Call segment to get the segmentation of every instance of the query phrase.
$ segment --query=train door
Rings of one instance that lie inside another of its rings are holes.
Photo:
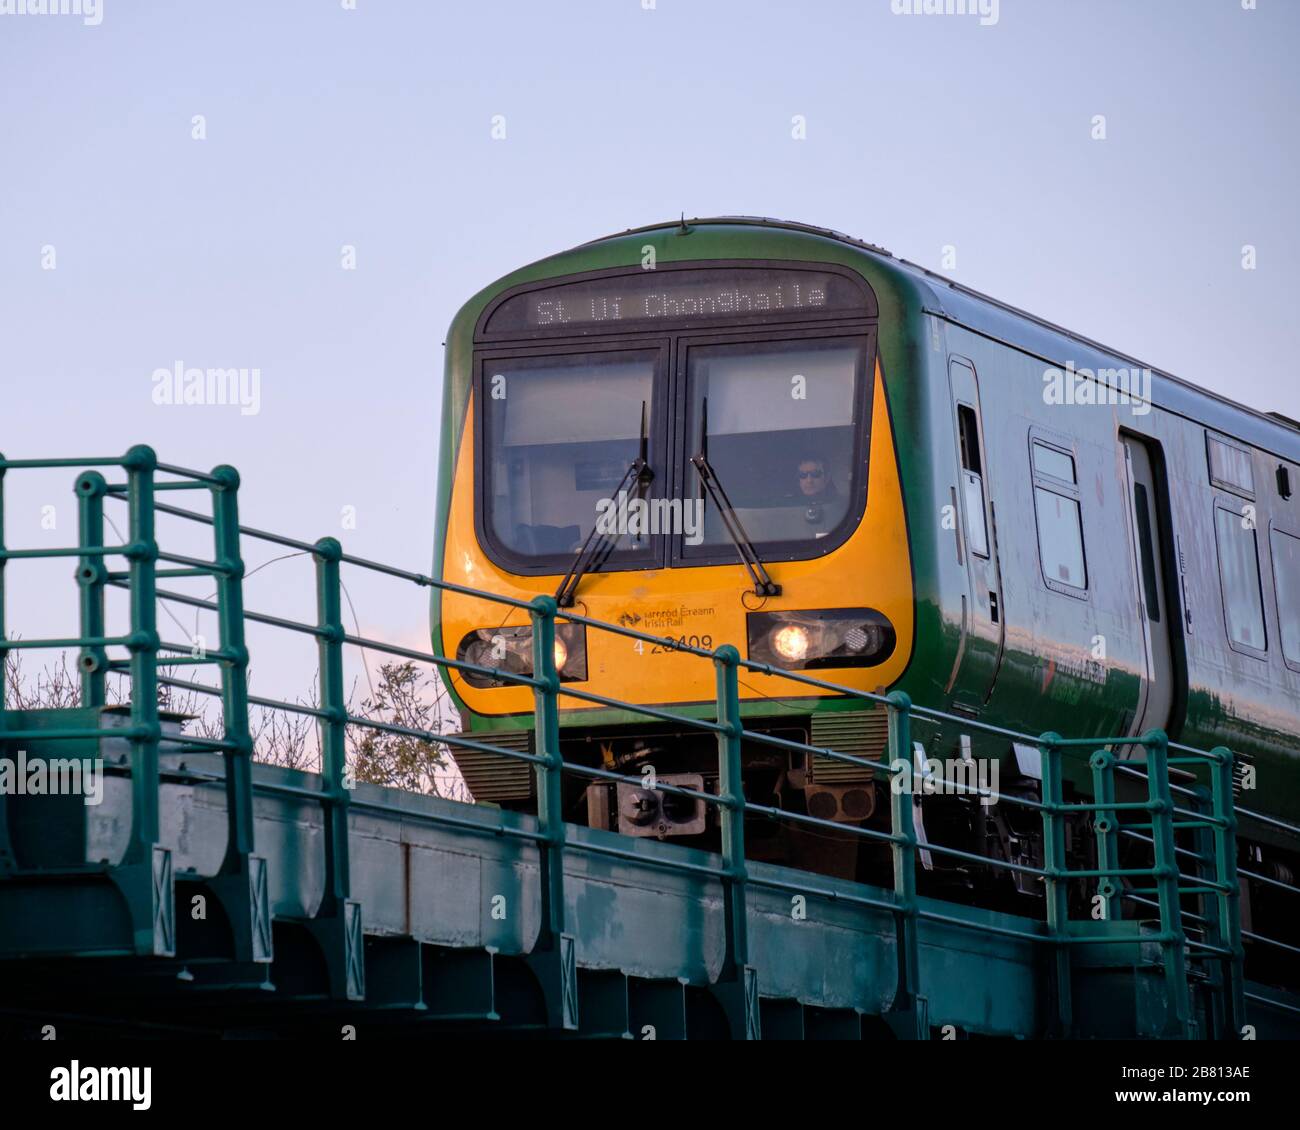
[[[1159,493],[1160,486],[1154,473],[1153,450],[1143,441],[1133,436],[1121,436],[1124,449],[1127,495],[1132,538],[1137,602],[1136,614],[1141,627],[1146,670],[1135,712],[1132,734],[1140,734],[1155,728],[1168,730],[1172,722],[1177,695],[1178,675],[1171,635],[1177,617],[1167,598],[1164,563],[1169,559],[1170,531],[1164,527],[1168,509]]]
[[[968,577],[968,593],[959,672],[955,670],[950,689],[956,684],[956,703],[978,708],[989,700],[1001,661],[1004,643],[1004,634],[994,506],[991,500],[976,371],[972,362],[961,357],[950,357],[949,372],[959,460],[959,483],[954,501],[960,517],[959,551],[963,557]]]

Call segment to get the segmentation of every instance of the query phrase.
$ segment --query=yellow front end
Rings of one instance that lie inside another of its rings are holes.
[[[810,611],[866,606],[884,614],[896,632],[896,644],[884,662],[869,667],[817,668],[808,675],[871,692],[889,686],[902,674],[911,653],[914,629],[912,576],[899,473],[883,383],[877,362],[873,381],[867,500],[862,520],[841,545],[816,559],[769,563],[770,575],[782,588],[781,596],[758,598],[742,564],[587,573],[582,579],[573,608],[576,613],[708,649],[730,642],[747,655],[747,611]],[[669,706],[715,700],[714,666],[702,659],[605,631],[587,631],[587,680],[565,684],[631,703]],[[447,581],[525,600],[557,590],[563,575],[521,576],[504,570],[486,556],[476,536],[475,511],[477,445],[475,404],[470,403],[457,460],[441,576]],[[480,598],[445,592],[442,598],[442,646],[446,655],[456,656],[458,643],[473,630],[527,624],[526,614]],[[457,694],[472,712],[486,717],[530,713],[533,708],[531,690],[517,686],[475,688],[454,670],[446,671]],[[803,698],[806,712],[809,698],[830,694],[780,678],[741,671],[741,695],[745,700]],[[569,712],[593,708],[572,698],[563,704]]]

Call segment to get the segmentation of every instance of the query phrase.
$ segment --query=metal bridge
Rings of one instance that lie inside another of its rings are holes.
[[[0,461],[0,659],[15,649],[76,649],[80,706],[0,712],[0,757],[56,770],[103,761],[104,799],[10,792],[0,798],[0,1032],[39,1034],[48,1025],[132,1033],[332,1035],[349,1026],[377,1035],[449,1030],[468,1034],[549,1033],[618,1038],[923,1038],[942,1036],[1228,1038],[1300,1035],[1300,999],[1246,978],[1244,944],[1296,949],[1241,929],[1231,752],[1190,750],[1154,731],[1140,739],[1022,735],[961,718],[962,727],[1038,746],[1042,760],[1041,798],[998,798],[1034,811],[1046,831],[1042,868],[987,859],[917,839],[912,789],[891,788],[890,831],[854,827],[745,802],[741,789],[742,743],[767,743],[897,775],[913,765],[912,719],[948,717],[913,706],[901,692],[881,697],[747,661],[730,645],[708,652],[672,644],[716,669],[717,703],[713,721],[615,701],[559,681],[552,657],[556,618],[658,644],[658,637],[558,611],[554,599],[498,600],[532,617],[535,674],[512,675],[347,633],[340,609],[341,566],[376,571],[421,588],[473,591],[346,554],[331,537],[311,544],[239,526],[234,468],[202,473],[159,463],[149,447],[135,447],[119,458]],[[714,734],[718,746],[719,794],[659,786],[720,808],[720,854],[566,824],[560,806],[562,774],[642,782],[559,758],[560,698],[624,709]],[[349,646],[515,681],[535,692],[535,753],[350,715],[344,689],[344,653]],[[520,759],[537,774],[536,816],[350,781],[346,732],[355,726]],[[741,669],[844,692],[888,710],[888,752],[877,762],[744,729],[737,685]],[[790,821],[878,839],[892,855],[893,886],[868,886],[746,860],[746,819]],[[81,633],[73,639],[11,639],[5,629],[5,565],[22,558],[68,558],[76,563]],[[1045,921],[917,896],[918,851],[1029,872],[1045,889]],[[5,476],[36,467],[74,469],[80,544],[63,548],[8,548],[3,535]],[[318,617],[310,624],[243,608],[243,540],[258,539],[313,556]],[[247,622],[307,635],[319,648],[319,702],[309,705],[250,696],[248,687]],[[255,763],[250,706],[306,714],[319,726],[321,774]],[[202,652],[159,635],[157,610],[167,600],[206,609],[220,620],[220,646]],[[158,705],[163,685],[221,696],[222,736],[200,738]],[[155,519],[164,513],[211,526],[212,559],[188,557],[158,545]],[[1065,818],[1090,813],[1100,867],[1073,871],[1066,861]],[[1097,881],[1103,917],[1071,918],[1065,884],[1080,877]],[[1065,803],[1062,778],[1071,759],[1091,767],[1094,802]],[[1120,870],[1117,836],[1135,832],[1151,844],[1151,866]],[[106,634],[106,588],[127,590],[130,622],[124,635]],[[130,523],[124,544],[105,544],[105,503],[125,505]],[[211,577],[211,601],[159,587],[175,577]],[[129,683],[128,705],[108,705],[105,678],[116,671]],[[159,501],[167,491],[190,492],[211,507],[192,510]],[[1139,800],[1116,800],[1121,775],[1146,782]],[[178,677],[185,667],[215,667],[220,686]],[[1142,905],[1141,918],[1121,915],[1124,898]]]

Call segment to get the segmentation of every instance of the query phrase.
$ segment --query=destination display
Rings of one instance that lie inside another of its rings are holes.
[[[576,333],[605,330],[621,324],[640,325],[660,322],[786,320],[792,317],[867,314],[862,291],[843,276],[825,272],[797,270],[731,268],[711,270],[653,271],[549,287],[515,296],[502,304],[489,320],[488,333],[572,328]]]

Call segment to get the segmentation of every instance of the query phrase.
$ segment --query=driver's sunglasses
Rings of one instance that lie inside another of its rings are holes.
[[[807,479],[821,478],[824,477],[825,472],[821,470],[815,471],[800,471],[799,476],[800,480]]]

